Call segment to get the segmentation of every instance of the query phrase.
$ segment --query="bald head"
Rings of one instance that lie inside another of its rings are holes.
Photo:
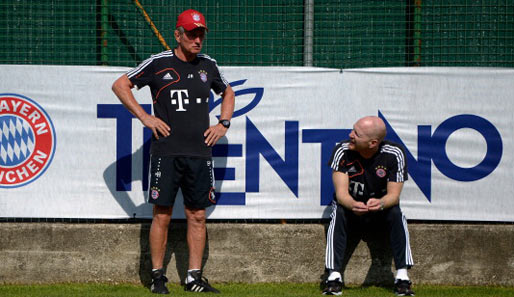
[[[367,116],[358,120],[355,124],[356,127],[359,127],[362,132],[367,136],[372,139],[376,139],[380,142],[385,138],[386,134],[386,128],[385,124],[382,119],[376,116]]]

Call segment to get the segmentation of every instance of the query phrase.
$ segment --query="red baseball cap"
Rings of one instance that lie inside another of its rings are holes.
[[[185,30],[190,31],[196,28],[204,28],[208,30],[206,23],[205,18],[201,13],[197,11],[192,9],[188,9],[180,14],[177,19],[176,28],[181,27],[183,27]]]

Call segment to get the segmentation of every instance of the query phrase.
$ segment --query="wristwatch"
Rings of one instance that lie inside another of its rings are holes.
[[[226,128],[228,129],[230,126],[230,121],[226,119],[220,119],[219,122],[220,123]]]

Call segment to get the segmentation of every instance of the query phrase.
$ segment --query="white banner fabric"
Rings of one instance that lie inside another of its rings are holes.
[[[513,167],[514,70],[477,68],[385,68],[344,70],[296,67],[223,67],[223,73],[236,92],[236,110],[228,133],[213,150],[218,204],[207,211],[209,219],[316,219],[329,217],[329,204],[332,199],[331,171],[326,163],[336,142],[346,139],[355,121],[364,115],[380,115],[388,125],[388,139],[403,143],[407,152],[409,176],[401,196],[401,207],[409,220],[514,221],[514,187],[510,173]],[[120,67],[1,65],[0,73],[0,217],[75,218],[151,218],[151,206],[145,202],[148,188],[148,146],[144,144],[149,135],[140,122],[130,115],[111,91],[112,82],[129,69]],[[136,98],[147,110],[152,110],[149,88],[134,91]],[[211,95],[211,122],[215,123],[220,111],[219,96]],[[174,218],[184,218],[181,195],[174,206]]]

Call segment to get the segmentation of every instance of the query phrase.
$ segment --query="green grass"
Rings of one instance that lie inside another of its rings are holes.
[[[58,284],[56,285],[0,285],[0,296],[5,297],[68,297],[72,296],[111,297],[130,297],[159,296],[150,293],[146,287],[127,284],[117,285],[95,284]],[[318,284],[301,284],[281,283],[279,284],[215,284],[215,286],[223,292],[220,296],[246,297],[244,296],[261,297],[293,296],[297,297],[308,296],[322,296]],[[514,297],[514,288],[498,287],[472,287],[438,286],[419,285],[413,287],[417,297]],[[344,289],[342,296],[359,297],[394,296],[390,288],[378,287],[352,287]],[[205,296],[205,293],[196,293],[184,292],[182,287],[177,284],[168,285],[171,295],[164,296]],[[214,296],[213,293],[206,296]]]

